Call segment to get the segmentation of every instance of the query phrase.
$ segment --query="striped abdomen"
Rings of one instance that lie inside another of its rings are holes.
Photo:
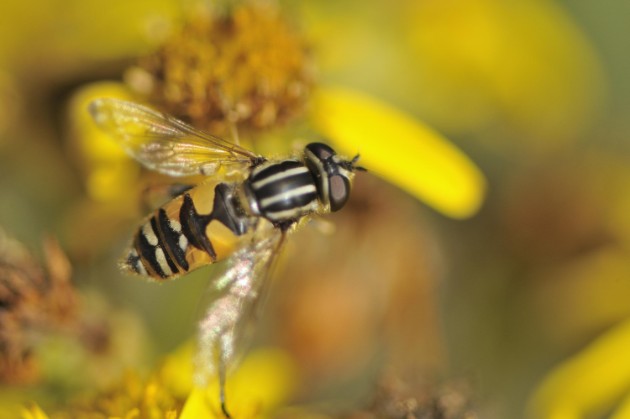
[[[255,213],[264,217],[277,224],[289,223],[297,220],[304,215],[314,212],[319,208],[319,204],[316,186],[313,176],[304,163],[293,160],[285,160],[280,162],[263,164],[255,168],[244,185],[249,191],[250,206]]]
[[[224,183],[204,183],[175,198],[160,208],[145,221],[135,234],[132,245],[126,257],[121,263],[124,270],[158,279],[169,279],[186,273],[197,268],[220,260],[228,256],[234,251],[249,229],[246,220],[234,206],[231,187]]]

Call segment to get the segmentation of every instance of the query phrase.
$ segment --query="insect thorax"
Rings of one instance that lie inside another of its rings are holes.
[[[255,166],[242,186],[241,201],[251,215],[262,216],[281,228],[287,227],[304,216],[314,212],[323,213],[333,212],[342,208],[348,199],[354,174],[356,158],[348,161],[340,158],[332,148],[323,143],[310,143],[304,148],[303,160],[289,159],[277,162],[266,162]]]
[[[310,213],[320,210],[320,205],[314,177],[306,165],[301,161],[289,159],[278,162],[268,162],[255,167],[243,185],[244,196],[251,213],[266,218],[276,225],[287,225]]]

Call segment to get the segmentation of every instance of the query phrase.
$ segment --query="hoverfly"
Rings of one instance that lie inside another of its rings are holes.
[[[226,371],[235,361],[251,321],[268,286],[268,273],[288,233],[309,216],[339,211],[348,200],[355,171],[364,169],[356,164],[359,156],[349,159],[342,158],[330,147],[322,143],[309,143],[300,157],[269,160],[238,145],[195,128],[175,118],[135,103],[102,97],[90,103],[89,111],[98,126],[117,140],[127,153],[149,169],[172,176],[205,175],[205,180],[174,197],[147,217],[133,236],[132,243],[121,264],[122,270],[160,281],[176,278],[199,267],[227,259],[225,271],[211,283],[218,295],[211,303],[199,325],[199,347],[197,371],[202,379],[216,373],[219,379],[221,409],[228,418],[225,395]]]

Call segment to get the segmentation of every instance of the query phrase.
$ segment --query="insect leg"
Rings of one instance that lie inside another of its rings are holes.
[[[198,366],[196,372],[201,378],[200,382],[204,382],[206,377],[219,375],[219,398],[222,412],[226,417],[230,417],[227,407],[226,396],[226,383],[228,370],[237,362],[254,330],[253,324],[268,288],[268,275],[284,237],[284,232],[268,224],[263,230],[258,222],[255,237],[242,248],[236,251],[227,262],[227,268],[224,273],[213,281],[217,294],[206,311],[203,319],[200,323]]]
[[[217,86],[216,91],[219,97],[219,101],[221,110],[224,116],[224,120],[228,125],[229,130],[232,138],[231,137],[232,142],[238,146],[240,146],[240,142],[239,137],[237,123],[239,119],[238,111],[236,110],[234,105],[230,103],[228,98],[223,92],[222,85]]]
[[[226,403],[226,393],[225,389],[226,383],[226,371],[227,367],[226,362],[227,361],[224,356],[224,351],[220,350],[218,365],[219,390],[219,394],[221,409],[226,418],[232,418],[228,411]],[[222,341],[222,346],[224,344]]]
[[[240,145],[240,141],[238,132],[238,128],[235,121],[233,120],[237,118],[233,118],[229,115],[227,119],[229,125],[230,133],[231,131],[232,140],[235,144]]]
[[[232,330],[223,334],[221,337],[218,349],[218,355],[217,370],[219,381],[219,398],[222,411],[226,418],[232,418],[227,409],[225,386],[226,388],[226,382],[227,366],[230,359],[227,355],[232,354],[234,350],[233,344],[235,337]],[[286,232],[282,232],[272,251],[277,254],[280,250],[285,240],[286,236]],[[263,285],[260,289],[257,296],[258,300],[264,302],[266,298],[268,287]],[[251,317],[255,320],[260,315],[259,310],[261,309],[260,304],[255,304],[252,310]],[[265,271],[263,275],[267,275],[267,273],[271,268],[275,258],[265,261],[266,265],[263,269]]]

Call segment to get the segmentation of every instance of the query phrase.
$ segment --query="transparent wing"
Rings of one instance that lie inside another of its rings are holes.
[[[227,264],[226,270],[214,283],[218,295],[207,309],[199,326],[199,346],[196,369],[197,379],[200,385],[205,385],[209,378],[218,374],[220,383],[222,408],[225,408],[224,388],[226,372],[237,359],[251,333],[253,324],[269,283],[268,279],[269,273],[284,241],[284,233],[275,228],[270,228],[258,233],[249,244],[232,255]]]
[[[100,98],[91,102],[88,108],[94,120],[100,128],[114,137],[128,153],[148,168],[172,176],[213,175],[221,166],[247,166],[263,158],[242,147],[195,128],[175,118],[135,103],[111,98]]]

